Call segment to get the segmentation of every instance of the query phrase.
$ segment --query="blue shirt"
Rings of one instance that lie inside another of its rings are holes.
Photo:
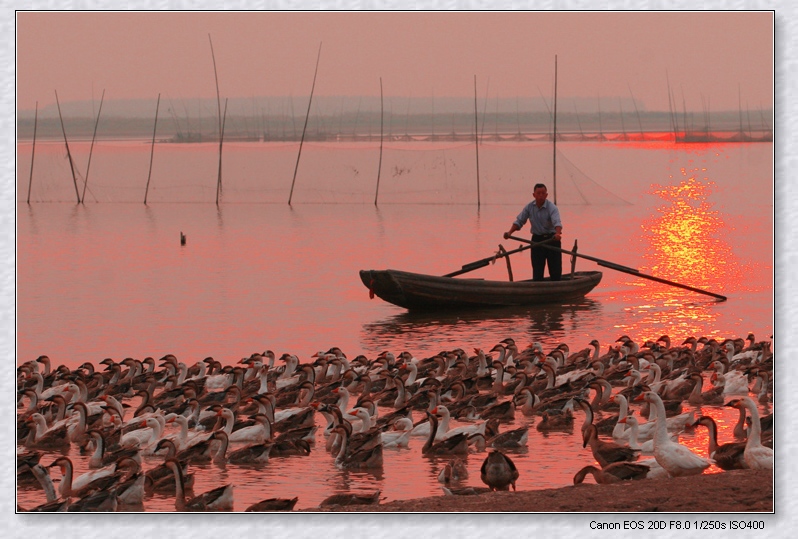
[[[562,227],[559,211],[555,204],[548,200],[545,201],[542,207],[538,208],[537,203],[533,200],[525,207],[517,217],[515,223],[520,230],[527,221],[530,221],[533,234],[541,235],[555,233],[555,227]]]

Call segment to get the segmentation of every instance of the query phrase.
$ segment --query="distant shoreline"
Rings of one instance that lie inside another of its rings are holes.
[[[773,132],[769,130],[747,132],[730,130],[722,131],[710,131],[683,132],[653,131],[629,132],[557,132],[557,142],[670,142],[680,144],[707,143],[773,143]],[[474,142],[474,133],[454,133],[442,134],[420,133],[390,134],[314,133],[303,138],[309,142],[346,143],[447,142]],[[530,132],[485,134],[479,137],[480,143],[498,143],[553,142],[552,133]],[[302,137],[263,134],[226,135],[223,142],[234,143],[248,142],[261,143],[277,142],[282,143],[299,143]],[[218,143],[219,139],[216,134],[176,133],[169,137],[157,136],[155,142],[161,144],[167,143],[182,144]],[[96,138],[101,142],[151,142],[153,138],[147,138],[141,133],[132,134],[116,133]],[[36,137],[37,142],[63,142],[63,134],[48,132]],[[92,135],[84,133],[68,136],[69,142],[90,142]],[[18,132],[17,143],[29,143],[33,141],[32,131],[28,136]]]

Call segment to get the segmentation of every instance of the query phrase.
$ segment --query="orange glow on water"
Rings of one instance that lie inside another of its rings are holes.
[[[650,270],[652,274],[685,284],[705,289],[722,291],[739,280],[741,276],[731,245],[723,238],[723,233],[730,228],[724,222],[719,212],[711,209],[713,204],[707,200],[715,187],[714,182],[700,180],[694,175],[673,186],[653,186],[653,192],[668,203],[656,209],[661,215],[643,223],[644,236],[650,243],[646,255],[651,262]],[[662,297],[661,291],[652,289],[652,298],[658,299]],[[703,173],[707,169],[696,169],[692,174]]]
[[[641,246],[646,264],[637,269],[644,273],[711,292],[727,295],[745,285],[745,271],[727,237],[734,228],[725,221],[722,212],[712,208],[711,196],[717,185],[707,177],[707,168],[682,169],[680,182],[669,185],[653,184],[650,193],[663,200],[654,215],[641,223]],[[625,284],[634,288],[631,294],[638,299],[625,309],[635,314],[639,321],[622,329],[647,334],[646,328],[651,326],[651,339],[657,339],[654,333],[676,335],[707,335],[716,330],[717,311],[715,302],[705,296],[649,280],[630,278]]]

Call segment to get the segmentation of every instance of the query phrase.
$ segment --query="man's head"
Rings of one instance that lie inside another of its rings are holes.
[[[542,206],[542,204],[546,201],[547,197],[547,189],[545,185],[541,183],[537,183],[534,188],[534,198],[538,206]]]

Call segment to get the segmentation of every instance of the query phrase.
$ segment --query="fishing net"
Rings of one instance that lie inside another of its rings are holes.
[[[96,142],[92,150],[89,142],[69,143],[75,177],[63,142],[48,141],[36,143],[31,177],[31,142],[19,143],[17,149],[17,200],[26,201],[30,184],[30,202],[76,202],[78,192],[85,202],[144,202],[172,202],[215,203],[218,189],[221,203],[287,203],[290,196],[292,204],[363,203],[400,204],[514,204],[530,198],[535,183],[546,183],[551,197],[554,190],[551,142],[517,141],[482,142],[477,149],[473,142],[392,140],[380,146],[379,142],[305,142],[300,150],[299,142],[226,142],[223,147],[219,188],[219,142],[187,143],[157,143],[153,149],[151,143],[140,141]],[[558,148],[557,157],[557,204],[579,204],[612,205],[628,203],[585,173]]]

